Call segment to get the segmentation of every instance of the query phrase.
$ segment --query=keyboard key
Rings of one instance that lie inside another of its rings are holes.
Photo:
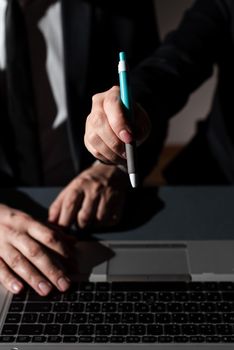
[[[109,337],[105,336],[96,336],[94,340],[95,343],[108,343],[110,339]]]
[[[37,322],[38,314],[36,313],[25,313],[22,318],[22,323],[31,323],[29,324],[35,323]]]
[[[205,339],[207,343],[219,343],[221,341],[221,337],[217,336],[207,336]]]
[[[29,302],[27,305],[26,303],[25,312],[33,312],[31,313],[40,312],[50,312],[52,309],[52,303],[46,302],[37,303],[39,302],[32,302],[34,303]]]
[[[121,336],[114,336],[110,337],[110,342],[113,343],[124,343],[125,339],[125,337]]]
[[[126,342],[129,343],[139,343],[141,339],[139,336],[127,336],[126,338]]]
[[[234,343],[234,336],[223,336],[222,338],[221,336],[221,341],[225,343]]]
[[[15,337],[13,336],[0,336],[0,343],[13,343],[15,341]]]
[[[55,323],[69,323],[71,319],[71,314],[67,313],[57,313],[55,316]]]
[[[137,324],[139,325],[130,325],[130,334],[133,335],[145,335],[146,333],[146,326],[142,324]]]
[[[40,313],[39,316],[39,321],[37,322],[41,323],[45,323],[43,324],[49,323],[53,323],[55,314],[51,313]]]
[[[148,325],[147,328],[147,335],[162,335],[163,333],[163,326],[161,325],[157,325],[153,324],[155,325]]]
[[[6,317],[6,318],[5,322],[7,323],[11,323],[16,324],[14,323],[19,323],[21,319],[21,314],[12,313],[8,313]]]
[[[64,335],[75,335],[77,332],[78,326],[74,324],[64,324],[63,326],[62,324],[61,330],[61,334]]]
[[[43,325],[37,324],[33,324],[31,325],[27,324],[23,324],[21,325],[20,325],[18,333],[20,335],[39,335],[43,334]]]
[[[62,337],[57,335],[51,335],[47,337],[48,344],[49,343],[58,343],[62,342]]]
[[[21,302],[13,303],[15,302],[11,303],[9,310],[9,312],[18,313],[18,312],[22,312],[24,307],[24,303],[19,303]]]
[[[82,323],[86,323],[88,319],[88,314],[82,313],[74,313],[73,315],[72,313],[71,321],[72,323],[76,323],[78,324]]]
[[[96,325],[95,332],[96,335],[111,335],[111,330],[112,330],[110,325],[108,324],[104,324],[102,325]]]
[[[157,342],[157,337],[153,336],[143,336],[142,338],[142,342],[145,343],[153,343]]]
[[[78,341],[78,337],[76,336],[64,336],[62,340],[64,344],[65,343],[76,343]]]
[[[113,334],[116,335],[127,335],[128,333],[128,326],[126,325],[113,325]]]
[[[79,338],[79,342],[82,343],[92,343],[94,339],[93,337],[89,336],[80,336]]]
[[[190,342],[193,343],[201,343],[205,342],[205,337],[203,336],[193,336],[189,337]]]
[[[171,343],[173,341],[173,337],[169,336],[159,336],[158,338],[158,342],[161,343]]]
[[[45,343],[47,339],[47,337],[43,336],[33,336],[31,341],[34,343]]]
[[[94,333],[94,325],[79,325],[78,331],[78,335],[93,335]]]
[[[105,322],[109,324],[119,323],[121,318],[120,314],[118,313],[106,313],[105,318]]]
[[[8,325],[4,325],[2,330],[1,335],[13,335],[17,334],[17,333],[19,326],[17,325],[10,324]]]
[[[233,330],[233,326],[232,326],[228,324],[220,324],[216,326],[217,332],[218,334],[223,335],[232,335],[234,333]]]
[[[60,330],[61,326],[59,325],[51,324],[47,324],[49,325],[45,325],[44,333],[50,335],[56,335],[60,334]]]
[[[187,336],[174,336],[174,342],[177,343],[185,343],[189,342],[189,337]]]
[[[78,302],[74,303],[71,303],[69,309],[70,312],[83,312],[85,307],[85,304],[83,303]]]

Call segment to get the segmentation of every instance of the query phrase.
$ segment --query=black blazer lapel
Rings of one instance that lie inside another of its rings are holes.
[[[86,96],[88,69],[89,66],[90,52],[91,21],[92,13],[91,5],[87,2],[80,0],[61,0],[62,6],[62,14],[63,36],[64,48],[65,76],[67,97],[68,117],[68,131],[70,138],[70,142],[76,171],[80,170],[81,166],[80,162],[82,158],[81,153],[84,148],[83,143],[84,126],[86,114],[84,110],[84,100]],[[74,137],[76,141],[73,143]]]

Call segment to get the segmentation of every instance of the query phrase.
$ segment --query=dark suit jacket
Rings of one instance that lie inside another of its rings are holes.
[[[173,182],[190,183],[216,182],[213,178],[219,173],[217,182],[234,183],[234,45],[234,0],[197,0],[185,14],[183,19],[177,30],[169,34],[160,48],[139,67],[134,76],[135,95],[145,108],[155,112],[153,123],[157,123],[161,120],[167,120],[179,111],[186,103],[190,94],[200,86],[212,74],[214,66],[218,66],[218,82],[211,110],[205,122],[199,124],[196,135],[187,149],[171,169],[175,178],[183,173],[183,179],[181,180],[170,177],[170,172],[167,172],[168,178]],[[203,173],[204,179],[196,177],[199,172]],[[205,176],[208,171],[210,176]],[[208,170],[211,164],[212,170]],[[221,172],[224,180],[221,180]],[[189,180],[189,176],[194,177]]]
[[[130,69],[150,53],[158,46],[159,40],[156,26],[154,6],[152,0],[134,2],[122,0],[62,0],[62,15],[64,46],[66,87],[69,119],[68,124],[68,131],[76,173],[80,171],[89,165],[94,160],[85,148],[83,143],[85,120],[91,109],[91,99],[93,94],[103,91],[118,83],[118,74],[117,70],[118,60],[118,52],[123,50],[127,52]],[[35,131],[28,121],[16,124],[13,119],[9,127],[9,119],[5,117],[5,127],[1,129],[3,139],[0,151],[0,166],[4,175],[3,180],[6,184],[5,177],[7,168],[3,163],[4,157],[8,165],[8,171],[10,182],[19,185],[40,185],[40,157],[36,143],[37,138],[32,135]],[[23,147],[28,153],[30,168],[26,181],[22,179],[20,172],[14,171],[15,165],[19,160],[14,153],[14,147],[17,147],[9,136],[10,132],[10,127],[19,128],[18,132],[24,133],[23,142]],[[141,165],[143,177],[151,168],[156,160],[147,159]],[[150,142],[158,142],[158,138],[152,138]]]

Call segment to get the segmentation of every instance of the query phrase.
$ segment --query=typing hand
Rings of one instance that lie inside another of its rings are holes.
[[[126,161],[125,150],[125,143],[130,143],[133,139],[133,135],[131,129],[124,116],[119,96],[120,92],[119,87],[115,86],[108,91],[94,95],[93,98],[91,113],[87,118],[86,125],[86,129],[84,139],[85,144],[88,150],[92,153],[94,157],[106,163],[121,165],[125,165]],[[138,104],[134,104],[134,113],[136,128],[134,137],[136,138],[137,144],[141,144],[148,136],[151,128],[151,124],[147,114]]]
[[[126,189],[129,185],[128,175],[122,171],[117,167],[96,162],[91,167],[84,171],[71,182],[59,195],[52,204],[49,210],[49,221],[64,226],[68,226],[75,221],[76,221],[79,227],[84,228],[89,225],[106,226],[110,226],[118,223],[122,216],[123,209],[125,198]]]
[[[57,232],[38,222],[28,215],[20,211],[4,205],[0,205],[0,282],[9,290],[14,293],[19,293],[22,289],[25,281],[40,295],[46,295],[51,291],[54,285],[59,291],[64,291],[68,289],[70,285],[70,280],[64,270],[65,265],[71,252],[69,245],[71,238],[67,238],[62,232]]]

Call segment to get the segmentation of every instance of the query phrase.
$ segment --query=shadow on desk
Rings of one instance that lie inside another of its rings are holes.
[[[125,205],[123,218],[118,225],[104,229],[101,227],[95,230],[92,228],[80,230],[74,226],[70,231],[77,236],[77,232],[79,233],[78,237],[87,239],[87,235],[89,236],[93,233],[117,232],[117,231],[121,232],[139,227],[143,225],[164,208],[164,202],[158,197],[158,188],[154,187],[145,187],[129,191]],[[13,208],[26,212],[39,221],[46,223],[48,214],[47,208],[39,204],[28,195],[22,191],[17,189],[8,189],[6,190],[1,190],[0,195],[0,202],[5,204]]]
[[[163,209],[165,205],[163,201],[159,197],[158,192],[158,188],[154,187],[142,187],[144,188],[135,189],[129,192],[127,198],[124,210],[123,218],[119,224],[111,228],[112,229],[108,228],[107,231],[110,232],[110,230],[114,232],[121,232],[134,229],[142,226]],[[99,231],[105,233],[105,229],[104,231],[103,228]]]

